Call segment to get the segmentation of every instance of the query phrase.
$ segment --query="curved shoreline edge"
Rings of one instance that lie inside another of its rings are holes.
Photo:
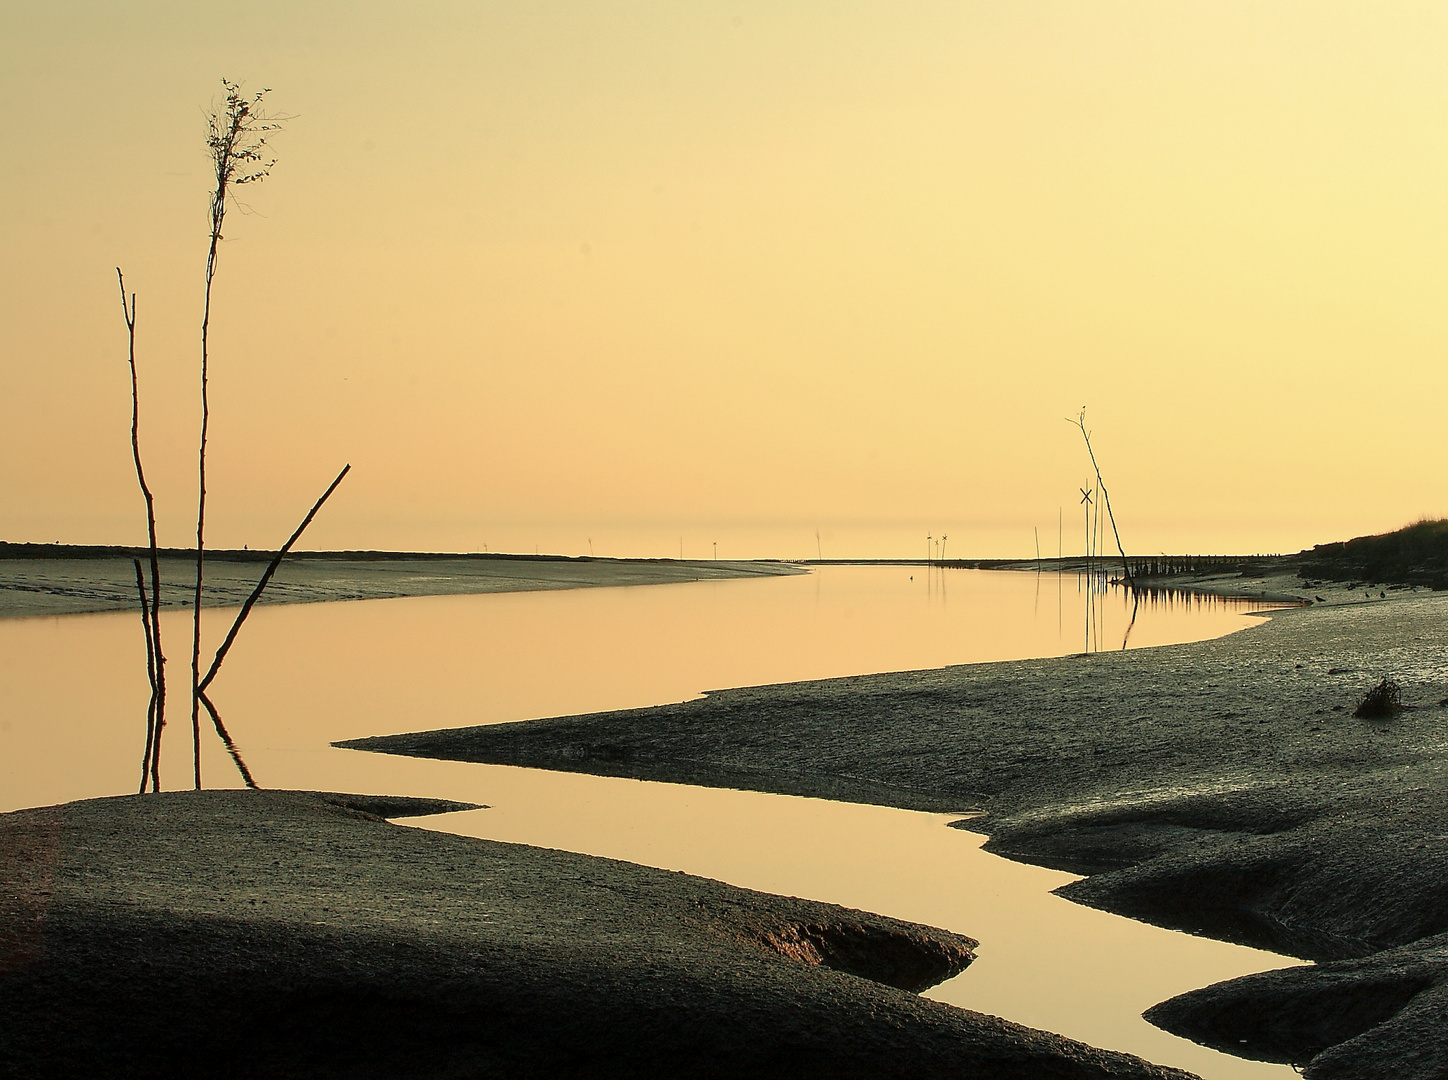
[[[219,790],[97,799],[0,815],[0,1077],[232,1075],[335,1077],[827,1077],[932,1080],[965,1075],[1016,1080],[1190,1080],[1190,1075],[916,996],[915,991],[960,971],[973,959],[974,941],[953,933],[831,905],[758,893],[701,878],[604,859],[392,825],[375,812],[413,814],[457,808],[435,802],[303,792]]]
[[[1448,754],[1448,647],[1442,635],[1448,596],[1402,592],[1366,597],[1340,589],[1312,608],[1282,610],[1247,634],[1148,650],[981,665],[722,691],[691,702],[640,710],[339,742],[357,749],[797,794],[934,811],[987,810],[969,828],[990,834],[989,851],[1089,876],[1063,890],[1070,899],[1172,928],[1274,949],[1320,963],[1305,968],[1236,981],[1158,1006],[1152,1018],[1166,1028],[1243,1056],[1300,1064],[1317,1080],[1381,1076],[1427,1080],[1448,1071]],[[1383,674],[1396,677],[1411,708],[1389,721],[1353,720],[1355,703]]]

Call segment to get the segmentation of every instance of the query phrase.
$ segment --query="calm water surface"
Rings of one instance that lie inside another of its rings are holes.
[[[943,827],[952,817],[817,800],[462,763],[424,761],[332,749],[329,741],[368,735],[642,706],[688,699],[707,689],[1115,648],[1157,645],[1217,636],[1252,624],[1255,605],[1196,599],[1132,607],[1119,592],[1092,596],[1074,576],[878,567],[822,567],[807,576],[629,588],[444,597],[264,608],[254,612],[212,695],[261,783],[270,786],[433,796],[485,803],[492,809],[416,820],[420,826],[611,857],[708,876],[746,887],[830,901],[953,929],[981,940],[977,963],[929,996],[1197,1072],[1210,1079],[1293,1076],[1291,1069],[1228,1058],[1158,1031],[1139,1018],[1146,1007],[1187,989],[1295,960],[1158,929],[1075,905],[1050,894],[1071,876],[1002,860],[977,850],[984,837]],[[146,695],[139,616],[109,614],[0,621],[0,650],[8,668],[0,704],[0,810],[133,791],[139,769]],[[174,787],[190,780],[184,722],[168,729],[166,780]],[[204,768],[210,786],[236,785],[220,747],[208,744]],[[181,659],[190,636],[186,615],[176,612],[163,624],[172,653]],[[216,611],[208,626],[219,637],[233,613]],[[179,695],[171,700],[173,723],[185,712]],[[176,660],[172,679],[184,680],[184,659]]]

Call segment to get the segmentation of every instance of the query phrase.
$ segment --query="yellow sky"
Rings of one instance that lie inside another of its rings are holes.
[[[1062,420],[1085,404],[1128,550],[1277,551],[1448,513],[1443,403],[1448,386],[1448,9],[1437,3],[641,3],[63,3],[12,0],[0,9],[0,539],[137,543],[145,527],[127,450],[129,407],[115,265],[139,294],[144,446],[168,543],[187,543],[193,524],[196,387],[208,186],[203,113],[226,75],[296,116],[276,143],[277,169],[228,219],[213,314],[212,543],[276,545],[345,460],[354,471],[308,535],[308,546],[605,553],[720,556],[924,555],[925,534],[950,533],[950,555],[1016,555],[1055,550],[1062,506],[1068,554],[1081,546],[1076,490],[1090,475],[1078,434]]]

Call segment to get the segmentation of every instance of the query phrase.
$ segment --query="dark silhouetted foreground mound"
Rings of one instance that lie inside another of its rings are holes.
[[[215,791],[124,797],[0,815],[0,1075],[8,1077],[135,1076],[417,1078],[428,1077],[778,1077],[1181,1078],[1187,1075],[910,994],[965,967],[975,943],[958,935],[825,904],[776,897],[619,862],[393,826],[375,814],[424,813],[449,807],[292,792]]]

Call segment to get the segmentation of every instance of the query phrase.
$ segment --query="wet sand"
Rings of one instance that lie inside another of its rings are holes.
[[[963,969],[975,942],[958,935],[826,904],[761,894],[696,877],[597,858],[400,827],[382,818],[458,809],[457,804],[297,792],[206,791],[100,799],[0,815],[0,1076],[516,1077],[942,1077],[1181,1080],[1188,1075],[919,997],[913,992]]]
[[[300,553],[285,559],[262,597],[261,603],[303,603],[347,600],[657,584],[802,573],[801,567],[773,561],[694,561],[475,555],[446,556],[397,553]],[[0,617],[68,614],[135,609],[138,603],[131,556],[97,553],[90,557],[0,557]],[[206,555],[204,606],[240,606],[246,599],[268,563],[271,553],[225,551]],[[174,553],[161,558],[163,607],[190,605],[195,574],[194,556]]]
[[[970,828],[991,834],[991,851],[1091,876],[1064,889],[1073,900],[1171,927],[1265,947],[1323,963],[1239,980],[1165,1004],[1151,1014],[1162,1026],[1243,1056],[1305,1064],[1312,1078],[1442,1077],[1448,1070],[1448,869],[1448,639],[1448,594],[1316,585],[1314,606],[1277,612],[1268,624],[1220,639],[1183,646],[729,690],[687,703],[642,710],[386,737],[343,744],[362,749],[827,797],[925,810],[986,811]],[[1408,710],[1384,722],[1353,719],[1352,711],[1368,688],[1386,674],[1401,682]],[[1287,577],[1255,583],[1254,594],[1304,595],[1302,583]],[[1197,584],[1241,595],[1238,580]]]

